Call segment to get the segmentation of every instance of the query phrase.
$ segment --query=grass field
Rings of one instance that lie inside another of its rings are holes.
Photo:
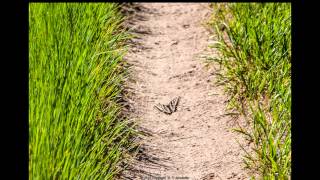
[[[218,63],[222,66],[219,82],[225,85],[227,93],[230,95],[229,108],[238,110],[243,113],[250,123],[251,128],[247,129],[239,127],[236,131],[245,135],[249,141],[253,142],[254,146],[253,153],[248,153],[245,158],[246,166],[259,173],[263,179],[289,179],[291,172],[291,5],[288,3],[215,3],[211,24],[218,36],[218,42],[212,46],[219,49],[220,58],[210,58]]]
[[[119,103],[121,96],[121,85],[125,72],[122,59],[125,52],[124,40],[130,37],[119,28],[123,19],[119,13],[117,5],[110,3],[29,3],[29,10],[29,179],[111,179],[120,170],[118,166],[132,145],[128,138],[134,132],[120,113],[121,107]]]

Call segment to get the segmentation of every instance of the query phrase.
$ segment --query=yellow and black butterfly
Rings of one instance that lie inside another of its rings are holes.
[[[177,97],[175,98],[171,101],[170,102],[168,105],[163,105],[159,103],[153,107],[157,108],[160,112],[166,113],[164,114],[169,114],[169,115],[176,111],[177,109],[178,104],[180,99],[180,97]]]

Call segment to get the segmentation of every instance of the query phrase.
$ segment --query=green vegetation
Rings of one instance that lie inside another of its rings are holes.
[[[29,3],[29,156],[29,179],[111,179],[120,171],[119,164],[132,146],[129,138],[134,132],[127,122],[121,115],[121,106],[119,102],[121,95],[121,85],[125,72],[122,59],[124,52],[124,42],[129,36],[119,28],[123,19],[118,10],[118,5],[111,3]]]
[[[245,160],[247,167],[257,172],[265,179],[289,179],[291,172],[291,5],[287,3],[215,3],[213,17],[211,23],[218,35],[218,40],[213,47],[218,48],[220,54],[219,58],[210,58],[220,64],[222,68],[222,73],[220,74],[219,83],[225,84],[226,92],[230,95],[229,108],[238,110],[243,113],[250,123],[250,128],[239,127],[236,131],[245,135],[254,145],[252,153],[247,153]]]

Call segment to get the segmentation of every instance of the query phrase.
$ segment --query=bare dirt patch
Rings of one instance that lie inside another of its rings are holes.
[[[242,157],[243,153],[237,141],[244,142],[243,137],[231,131],[237,121],[229,116],[225,116],[226,98],[223,94],[222,88],[214,85],[215,77],[215,67],[206,65],[201,57],[207,51],[209,34],[203,24],[209,17],[211,13],[208,3],[138,3],[135,19],[130,20],[132,30],[137,36],[132,42],[132,47],[125,58],[131,65],[128,86],[131,92],[130,100],[133,111],[129,117],[137,122],[141,130],[148,132],[149,136],[143,136],[140,153],[123,174],[121,179],[146,179],[167,178],[176,179],[180,178],[197,179],[245,179],[249,176],[243,169]],[[158,103],[166,104],[177,96],[181,98],[177,111],[169,115],[159,112],[153,106]]]

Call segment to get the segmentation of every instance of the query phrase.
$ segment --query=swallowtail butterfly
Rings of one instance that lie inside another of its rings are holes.
[[[169,115],[176,111],[177,109],[178,104],[180,99],[180,97],[177,97],[175,98],[171,101],[170,102],[168,105],[163,105],[159,103],[153,107],[157,108],[160,112],[166,113],[164,114],[169,114]]]

